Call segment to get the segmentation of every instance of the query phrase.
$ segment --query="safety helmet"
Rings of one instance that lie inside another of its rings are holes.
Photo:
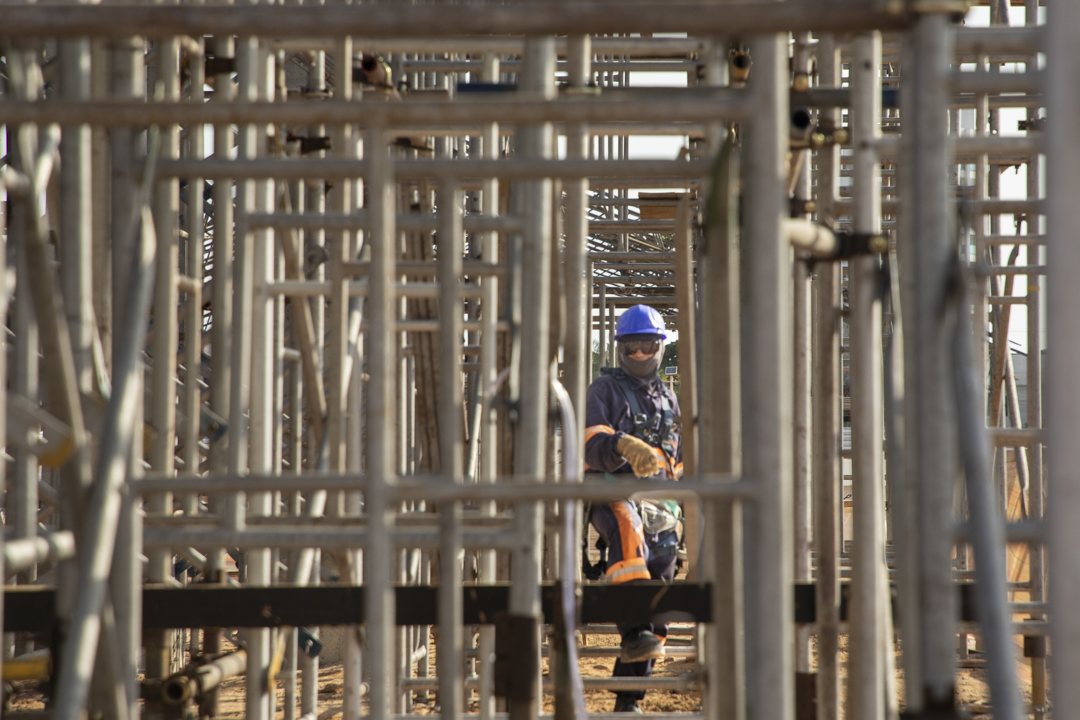
[[[663,319],[657,311],[649,306],[640,304],[631,307],[622,313],[618,319],[616,328],[615,341],[625,336],[639,334],[651,334],[658,335],[665,340],[669,337],[666,332]]]

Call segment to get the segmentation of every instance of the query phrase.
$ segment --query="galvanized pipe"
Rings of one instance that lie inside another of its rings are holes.
[[[526,158],[520,157],[505,159],[403,161],[395,164],[396,179],[482,178],[493,177],[522,180],[550,177],[604,179],[640,182],[645,179],[650,183],[674,179],[699,177],[711,170],[708,161],[640,160],[562,160]],[[365,160],[330,159],[314,161],[275,159],[254,160],[208,158],[200,161],[181,160],[164,163],[157,171],[160,177],[185,177],[195,175],[211,179],[234,177],[292,179],[315,178],[319,179],[356,178],[367,173]],[[430,228],[430,222],[423,216],[409,215],[408,223],[419,223],[409,228],[416,231]],[[347,222],[331,216],[328,223]],[[480,218],[469,218],[469,223],[485,221]],[[499,223],[517,221],[509,218],[493,222]],[[363,218],[362,212],[355,217]]]
[[[841,470],[841,433],[840,322],[840,272],[836,262],[815,265],[813,325],[813,381],[812,391],[814,542],[816,552],[817,664],[816,690],[817,706],[816,720],[836,720],[839,716],[839,693],[838,650],[840,528],[842,515]],[[821,216],[833,215],[832,203],[839,183],[840,148],[834,145],[818,150],[817,205]],[[819,83],[837,88],[840,84],[841,64],[835,38],[832,34],[819,37],[817,52]],[[834,109],[820,111],[819,120],[839,125],[840,111]]]
[[[62,209],[60,215],[61,280],[65,289],[64,302],[69,331],[71,335],[78,385],[81,391],[90,392],[93,382],[93,337],[94,333],[92,293],[92,245],[91,130],[88,125],[72,125],[62,129],[60,175]],[[85,38],[63,41],[60,45],[60,72],[61,96],[70,101],[86,101],[91,99],[90,41]]]
[[[156,241],[153,236],[153,222],[148,207],[143,204],[136,253],[128,256],[133,268],[125,276],[130,285],[127,301],[119,305],[125,315],[118,326],[123,329],[113,356],[113,387],[103,432],[94,487],[86,517],[84,539],[80,546],[78,596],[72,616],[71,631],[61,659],[58,677],[55,717],[76,720],[84,708],[90,679],[85,669],[93,667],[101,626],[101,616],[120,517],[123,487],[129,476],[129,465],[136,432],[141,426],[142,368],[141,356],[145,335],[145,317],[151,302]],[[130,613],[124,620],[139,619],[139,605],[128,605]],[[126,631],[121,639],[121,653],[128,649]],[[134,576],[124,574],[133,584],[142,581]]]
[[[498,428],[491,406],[492,395],[496,392],[498,343],[497,326],[499,309],[498,277],[490,276],[481,279],[481,349],[479,382],[484,393],[481,404],[480,435],[484,440],[480,449],[478,482],[493,483],[497,473],[497,443],[495,439]],[[493,626],[482,626],[479,632],[478,648],[480,653],[479,686],[479,713],[481,720],[491,720],[495,710],[494,685],[494,667],[495,639]],[[495,178],[487,178],[482,185],[481,209],[484,215],[494,217],[499,212],[499,181]],[[499,127],[496,122],[483,127],[481,155],[483,159],[491,160],[499,158]],[[496,579],[496,553],[492,550],[484,550],[480,557],[480,576],[486,583]],[[494,265],[499,261],[498,235],[489,233],[483,237],[482,261]],[[484,55],[485,64],[483,78],[490,83],[499,79],[499,56],[489,52]],[[493,516],[496,511],[496,504],[489,502],[482,505],[482,513]]]
[[[365,499],[370,535],[365,546],[365,580],[370,598],[366,618],[371,678],[369,704],[372,720],[386,720],[391,713],[393,694],[390,684],[392,676],[392,644],[394,621],[394,602],[392,591],[391,544],[389,534],[391,502],[390,492],[395,472],[393,435],[394,399],[393,315],[394,311],[393,283],[395,256],[395,194],[392,182],[393,165],[388,155],[386,130],[377,126],[368,129],[364,137],[365,157],[369,165],[369,172],[365,179],[372,223],[367,240],[372,248],[368,319],[370,323],[365,345],[368,353],[369,389],[366,424],[368,434],[367,471],[378,480],[367,489]]]
[[[463,485],[462,415],[463,411],[460,344],[463,333],[463,309],[460,290],[464,245],[461,204],[463,199],[456,183],[443,183],[439,195],[440,228],[438,233],[439,297],[440,332],[439,337],[439,388],[438,392],[439,458],[442,473],[448,483]],[[461,507],[458,502],[450,501],[440,504],[439,554],[440,566],[438,601],[439,641],[437,658],[441,715],[444,720],[453,720],[460,715],[464,699],[462,668],[464,635],[460,620],[463,604],[459,555],[462,544]]]
[[[460,488],[437,476],[414,476],[407,482],[398,482],[383,491],[392,501],[424,500],[438,502],[452,499],[507,502],[519,499],[531,501],[578,499],[596,501],[611,501],[628,496],[685,498],[689,497],[746,499],[754,497],[756,491],[752,480],[742,479],[730,473],[703,473],[696,477],[684,477],[676,486],[644,480],[621,480],[616,491],[609,482],[592,481],[573,487],[550,483],[543,475],[531,476],[492,477],[491,482]],[[226,475],[182,476],[173,479],[153,478],[133,482],[134,492],[145,494],[162,491],[239,493],[258,490],[277,491],[300,490],[306,492],[316,489],[371,491],[377,484],[377,477],[368,465],[367,474],[324,474],[293,477],[230,474]]]
[[[812,579],[811,558],[812,526],[812,484],[811,363],[812,348],[811,341],[811,264],[798,256],[792,266],[793,329],[793,487],[794,581],[807,583]],[[794,201],[811,199],[811,149],[792,150],[789,162],[789,183]],[[796,35],[792,60],[795,80],[808,82],[813,69],[809,33]],[[804,679],[811,671],[811,628],[801,625],[796,627],[795,664],[796,678]],[[799,685],[796,685],[796,702],[805,699],[799,697]],[[808,214],[802,214],[805,221],[811,220]]]
[[[1052,617],[1051,640],[1053,646],[1052,669],[1058,678],[1080,677],[1080,617],[1068,611],[1080,597],[1080,580],[1068,551],[1080,541],[1080,526],[1074,520],[1076,507],[1080,506],[1080,487],[1074,470],[1080,462],[1080,443],[1074,442],[1073,431],[1080,422],[1080,379],[1072,369],[1080,352],[1080,319],[1074,311],[1080,286],[1074,281],[1080,269],[1080,246],[1068,241],[1075,218],[1075,199],[1080,191],[1080,145],[1068,119],[1071,113],[1080,111],[1080,98],[1068,88],[1080,69],[1080,49],[1071,30],[1080,22],[1080,5],[1059,1],[1050,8],[1048,55],[1054,59],[1048,70],[1048,139],[1055,153],[1048,157],[1048,212],[1047,335],[1054,340],[1047,346],[1047,373],[1053,392],[1048,395],[1046,420],[1048,483],[1055,499],[1049,508],[1050,530],[1050,574],[1054,579],[1050,586],[1050,602],[1056,611]],[[1066,681],[1055,686],[1055,713],[1065,720],[1080,716],[1080,685]]]
[[[151,469],[169,474],[175,473],[177,348],[178,324],[177,313],[178,295],[176,278],[179,254],[179,182],[173,178],[155,183],[153,209],[157,244],[153,315],[155,327],[152,342],[153,371],[150,386],[150,424],[155,430],[150,450]],[[159,43],[155,80],[161,91],[160,101],[176,102],[180,101],[180,47],[177,37],[170,37]],[[163,678],[171,675],[170,658],[173,632],[166,630],[144,631],[144,645],[146,649],[146,673],[149,678]],[[147,579],[153,583],[165,582],[172,576],[172,553],[167,549],[157,549],[148,556]],[[161,158],[174,160],[180,156],[180,127],[169,123],[160,129]],[[147,512],[172,512],[173,496],[167,492],[147,499]]]
[[[886,586],[884,510],[883,439],[880,262],[875,255],[850,259],[850,362],[853,493],[854,497],[850,635],[849,716],[883,718],[885,714],[886,652],[891,652],[891,642],[885,636]],[[853,163],[853,226],[856,232],[875,234],[880,232],[880,165],[872,144],[880,132],[880,72],[881,34],[873,33],[855,38],[851,77],[853,101],[852,118],[855,149]]]
[[[905,637],[905,649],[910,648],[918,661],[904,668],[908,711],[953,712],[955,671],[955,603],[950,559],[953,545],[948,530],[952,521],[952,486],[957,459],[955,408],[951,407],[951,335],[942,309],[956,250],[948,226],[950,209],[946,184],[949,149],[946,121],[947,96],[942,76],[951,55],[948,19],[941,14],[925,14],[918,19],[905,59],[906,75],[913,80],[902,99],[904,114],[913,118],[910,132],[903,135],[909,145],[904,164],[911,168],[908,183],[902,190],[909,199],[905,236],[900,239],[903,311],[911,342],[905,342],[905,441],[906,482],[915,492],[919,506],[912,508],[917,524],[912,540],[916,551],[920,618],[915,632]]]
[[[520,189],[526,223],[523,235],[522,265],[530,270],[522,275],[522,306],[528,310],[521,333],[519,418],[515,440],[514,464],[516,474],[537,476],[544,474],[546,465],[549,374],[553,348],[549,346],[551,271],[552,181],[541,179],[522,183]],[[519,546],[512,554],[513,585],[510,596],[510,611],[515,615],[537,619],[537,634],[540,614],[540,550],[544,507],[534,502],[519,502],[513,507]],[[523,90],[548,99],[554,97],[554,37],[527,37],[521,81]],[[542,122],[523,126],[518,134],[518,152],[526,158],[547,159],[551,157],[553,140],[551,124]],[[541,699],[538,656],[520,659],[537,670],[531,682],[508,708],[512,720],[536,720],[539,715]]]
[[[57,562],[72,558],[75,554],[75,541],[74,534],[66,529],[29,538],[20,538],[3,542],[3,569],[6,577],[10,577],[36,564],[48,561]]]
[[[240,367],[239,378],[249,378],[249,430],[250,454],[238,470],[261,474],[274,473],[273,442],[273,414],[274,356],[273,304],[266,286],[275,279],[273,238],[269,230],[247,228],[243,215],[253,212],[268,212],[274,208],[274,182],[270,180],[248,181],[244,185],[243,203],[236,220],[244,230],[241,243],[250,253],[250,262],[243,265],[245,275],[250,270],[250,313],[237,318],[249,345],[250,366]],[[274,716],[275,695],[268,686],[267,675],[273,651],[271,630],[259,628],[245,630],[247,661],[245,705],[249,720],[268,720]],[[240,84],[240,102],[272,101],[275,93],[273,58],[265,44],[255,36],[237,39],[237,56]],[[252,586],[267,586],[273,583],[272,552],[268,547],[249,549],[246,554],[247,580]],[[252,159],[267,154],[267,125],[261,124],[241,127],[239,155]],[[272,494],[267,491],[249,493],[247,513],[253,516],[273,516]],[[242,503],[238,502],[237,513],[242,512]],[[240,308],[247,303],[237,302],[235,307]],[[246,418],[240,418],[238,425],[242,425]]]
[[[554,13],[543,3],[516,3],[510,6],[486,5],[481,13],[463,13],[451,6],[431,5],[406,13],[391,5],[368,8],[362,13],[346,6],[276,7],[271,13],[255,7],[233,6],[141,6],[105,7],[65,6],[63,13],[51,12],[40,6],[13,6],[5,12],[5,35],[52,37],[89,35],[118,37],[141,33],[151,36],[185,35],[198,36],[206,32],[288,37],[328,36],[391,37],[434,37],[519,34],[527,36],[589,34],[685,32],[688,27],[703,35],[749,35],[794,31],[821,31],[848,32],[873,29],[904,29],[908,24],[906,17],[875,8],[852,8],[850,3],[834,0],[817,3],[811,13],[802,7],[778,1],[734,6],[720,13],[702,13],[699,5],[691,3],[650,6],[612,2],[576,2]]]
[[[318,103],[293,103],[207,104],[196,106],[183,103],[163,103],[141,104],[119,100],[78,103],[56,100],[48,103],[6,102],[0,110],[0,122],[8,124],[86,123],[92,125],[135,127],[150,124],[236,123],[266,122],[289,125],[327,124],[334,125],[354,124],[364,127],[386,126],[395,129],[413,126],[436,125],[442,127],[459,124],[554,122],[577,123],[627,121],[663,122],[700,121],[723,117],[733,120],[749,119],[750,110],[745,91],[726,89],[672,92],[670,87],[617,93],[589,98],[537,99],[485,97],[483,102],[434,100],[403,103],[368,103],[363,114],[358,114],[343,100],[330,100]]]
[[[958,317],[954,343],[956,397],[960,445],[966,483],[972,541],[976,560],[976,605],[985,646],[988,678],[995,719],[1016,720],[1027,714],[1022,712],[1011,633],[1011,616],[1006,602],[1008,581],[1006,570],[1004,520],[994,491],[990,460],[991,456],[985,424],[985,396],[980,378],[983,373],[974,363],[973,340],[966,318],[968,303],[967,288],[962,285],[950,300]]]
[[[747,647],[747,714],[772,720],[790,720],[795,716],[792,688],[794,634],[790,582],[792,575],[791,488],[789,480],[792,472],[791,323],[791,251],[782,240],[782,219],[786,214],[785,190],[788,131],[787,64],[786,39],[778,35],[757,37],[751,43],[755,77],[751,87],[756,113],[745,142],[747,173],[744,192],[750,200],[745,217],[747,256],[746,279],[746,311],[744,387],[753,401],[754,411],[746,413],[743,440],[745,468],[759,487],[749,535],[753,538],[752,566],[748,566],[747,636],[757,639]]]

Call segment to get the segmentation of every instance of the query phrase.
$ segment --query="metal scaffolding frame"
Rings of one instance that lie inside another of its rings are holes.
[[[1057,0],[1040,26],[1038,0],[1025,0],[1026,26],[1009,26],[1008,6],[992,2],[990,28],[961,27],[962,3],[788,2],[653,5],[609,0],[551,6],[524,3],[271,6],[8,4],[0,8],[0,225],[7,248],[0,266],[0,309],[7,322],[0,372],[9,473],[2,548],[8,595],[56,589],[48,637],[13,611],[0,664],[43,681],[49,669],[29,664],[44,645],[57,657],[48,712],[53,718],[216,716],[220,681],[243,672],[248,720],[276,718],[277,686],[285,686],[285,720],[319,717],[319,659],[297,643],[310,630],[280,627],[269,604],[228,653],[216,607],[200,609],[201,627],[144,626],[144,588],[294,586],[315,603],[325,581],[363,589],[363,622],[343,629],[344,718],[413,715],[414,697],[436,691],[442,717],[469,715],[535,720],[551,692],[557,719],[583,716],[582,690],[659,689],[702,694],[698,713],[649,713],[666,720],[810,717],[897,718],[895,638],[901,638],[907,714],[958,717],[957,669],[985,665],[992,679],[990,713],[1005,720],[1048,712],[1048,634],[1060,677],[1073,677],[1080,632],[1073,612],[1079,574],[1063,549],[1075,545],[1077,388],[1076,251],[1067,234],[1080,179],[1080,141],[1064,119],[1077,117],[1076,3]],[[682,499],[690,582],[708,589],[707,612],[689,628],[694,673],[673,678],[577,678],[574,605],[583,503],[628,495]],[[613,363],[616,314],[638,302],[656,306],[678,330],[686,476],[675,486],[635,480],[612,486],[581,474],[585,392],[596,365]],[[509,585],[500,615],[465,626],[466,588]],[[409,624],[400,589],[437,585],[435,625]],[[1023,311],[1027,325],[1026,416],[1007,339],[1011,319]],[[681,137],[685,151],[668,160],[631,159],[631,136]],[[1031,704],[1021,705],[1011,644],[1021,635],[1032,680]],[[1027,198],[1001,198],[1000,170],[1026,165]],[[1001,135],[1000,108],[1026,108],[1025,136]],[[1057,717],[1075,715],[1074,686],[1057,684]],[[1028,575],[1008,576],[1007,547],[1021,544]],[[960,590],[974,596],[978,625],[957,620]],[[839,684],[839,636],[849,634],[847,697]],[[812,622],[796,604],[795,587],[813,582]],[[648,87],[654,73],[685,73],[686,87]],[[548,618],[546,582],[558,584],[561,610]],[[841,579],[850,579],[850,614],[841,619]],[[974,132],[960,134],[960,109],[973,109]],[[982,642],[982,659],[967,656],[968,634]],[[1053,391],[1043,411],[1043,354]],[[1014,496],[1025,514],[1009,519]]]

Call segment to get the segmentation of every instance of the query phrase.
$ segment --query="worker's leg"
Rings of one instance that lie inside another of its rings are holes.
[[[628,501],[618,501],[607,505],[598,505],[593,507],[591,519],[593,525],[609,546],[607,577],[612,584],[619,584],[644,581],[653,578],[649,565],[649,550],[643,530],[640,516],[634,504]],[[628,663],[616,658],[613,677],[645,677],[651,674],[654,659]],[[640,639],[642,631],[651,632],[651,625],[646,624],[637,626],[619,625],[622,644]],[[644,691],[616,693],[620,700],[639,700],[644,697]]]
[[[646,564],[651,580],[662,580],[669,583],[674,579],[676,562],[677,538],[675,531],[669,531],[656,535],[643,536],[646,542],[647,558]],[[649,677],[654,667],[655,659],[631,663],[624,663],[617,658],[613,672],[613,677]],[[628,627],[619,627],[624,642],[643,630],[651,632],[663,642],[667,635],[667,626],[662,624],[649,624],[644,626]],[[639,701],[645,697],[645,690],[625,692],[616,692],[617,696],[630,698]]]
[[[608,546],[608,553],[606,577],[613,585],[633,580],[647,579],[651,577],[647,564],[648,560],[648,552],[640,516],[632,503],[628,501],[617,501],[606,505],[600,504],[593,505],[590,520]]]

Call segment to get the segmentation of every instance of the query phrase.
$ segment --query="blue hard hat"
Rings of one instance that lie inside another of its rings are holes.
[[[649,306],[639,304],[631,307],[621,314],[617,322],[615,338],[617,340],[626,335],[643,334],[652,334],[659,335],[663,340],[668,338],[662,317],[656,310]]]

